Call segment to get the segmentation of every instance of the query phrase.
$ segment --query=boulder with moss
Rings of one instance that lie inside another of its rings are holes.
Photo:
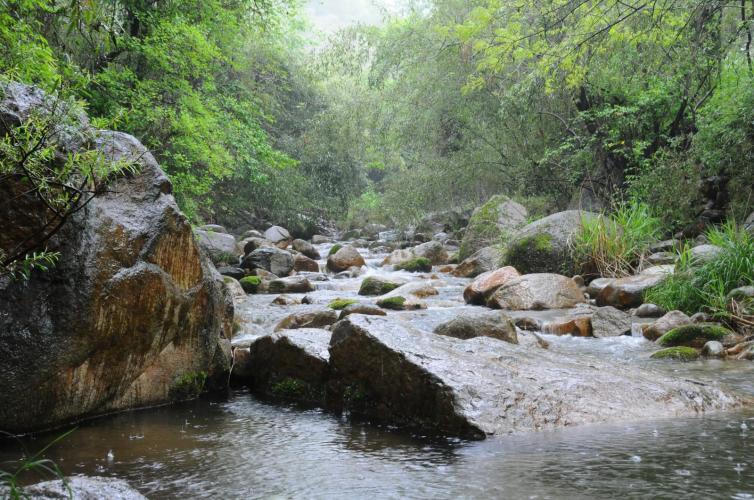
[[[241,286],[245,292],[250,294],[257,293],[262,283],[262,279],[257,276],[249,276],[242,278],[239,282]]]
[[[466,303],[478,305],[484,305],[488,297],[496,290],[503,285],[513,279],[521,276],[519,272],[513,267],[507,266],[502,268],[484,273],[480,275],[464,289],[463,296]]]
[[[373,296],[384,295],[401,286],[401,283],[394,282],[386,279],[374,276],[369,276],[362,281],[359,291],[359,295],[368,296]]]
[[[510,317],[501,311],[483,311],[464,314],[440,325],[433,330],[435,334],[458,338],[459,339],[468,339],[483,336],[493,338],[514,344],[518,344],[518,339],[515,325]]]
[[[669,359],[681,361],[692,361],[698,359],[700,355],[699,351],[691,347],[681,346],[671,347],[657,351],[650,356],[653,359]]]
[[[491,246],[482,248],[471,256],[465,259],[453,270],[452,274],[457,277],[473,278],[481,274],[495,270],[499,268],[503,265],[505,254],[499,246]]]
[[[672,329],[657,340],[657,344],[667,347],[683,346],[701,348],[707,341],[721,341],[727,336],[733,334],[732,331],[718,324],[706,323],[708,324],[689,324]]]
[[[365,265],[365,260],[354,246],[347,245],[340,248],[333,253],[332,250],[327,260],[327,268],[334,273],[345,271],[353,267],[359,268]]]
[[[276,325],[274,331],[293,329],[312,328],[323,328],[336,322],[339,317],[339,313],[330,308],[321,310],[298,312],[294,313],[286,317]]]
[[[353,304],[357,304],[359,300],[351,299],[345,299],[339,298],[332,301],[328,304],[328,307],[334,310],[341,310]]]
[[[500,245],[504,246],[517,230],[525,224],[528,216],[526,208],[520,204],[503,195],[495,195],[473,212],[460,244],[459,255],[460,260],[466,259],[484,247]]]
[[[300,293],[305,293],[316,290],[314,286],[305,276],[291,276],[293,277],[280,278],[270,281],[267,287],[267,293],[281,294]]]
[[[404,270],[410,272],[432,272],[432,264],[430,260],[424,257],[417,257],[412,259],[405,261],[395,266],[395,270]]]

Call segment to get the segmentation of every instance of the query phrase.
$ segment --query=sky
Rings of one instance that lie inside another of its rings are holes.
[[[380,24],[382,9],[386,8],[391,11],[395,11],[401,2],[400,0],[309,0],[306,5],[305,12],[316,29],[326,33],[332,33],[346,26],[360,22],[371,24]]]

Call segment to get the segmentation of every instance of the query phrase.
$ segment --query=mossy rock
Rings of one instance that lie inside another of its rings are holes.
[[[404,270],[410,272],[432,272],[432,264],[430,260],[424,257],[418,257],[403,262],[395,266],[395,270]]]
[[[516,229],[526,223],[527,211],[523,206],[503,195],[496,195],[475,210],[470,219],[459,248],[459,260],[464,260],[482,248],[492,245],[505,244]]]
[[[345,308],[350,305],[358,303],[358,300],[352,299],[340,299],[340,298],[332,301],[328,306],[330,308],[334,310],[341,310]]]
[[[393,297],[389,297],[382,299],[377,302],[377,305],[382,308],[392,310],[403,310],[407,298],[400,296],[395,296]]]
[[[241,285],[245,292],[251,294],[256,293],[262,281],[260,277],[256,276],[248,276],[243,278],[239,281]]]
[[[698,324],[689,324],[675,328],[669,331],[657,340],[657,344],[667,347],[681,346],[698,347],[702,347],[707,341],[720,341],[728,335],[734,334],[731,330],[717,324],[702,323]]]
[[[699,351],[691,347],[683,346],[677,346],[675,347],[670,347],[656,352],[651,355],[651,359],[669,359],[683,361],[692,361],[698,359],[700,355]]]
[[[377,296],[386,294],[400,286],[398,283],[396,283],[372,277],[367,277],[362,281],[358,294],[366,296]]]
[[[328,254],[328,256],[334,255],[336,253],[341,249],[343,248],[343,245],[339,244],[336,244],[332,246]]]

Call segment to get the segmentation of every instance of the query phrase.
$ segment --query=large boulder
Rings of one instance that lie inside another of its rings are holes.
[[[429,431],[474,438],[603,422],[645,421],[654,418],[693,415],[708,411],[733,409],[743,403],[739,398],[716,387],[674,378],[647,368],[602,361],[598,358],[590,358],[588,363],[564,353],[482,337],[464,340],[432,334],[384,317],[351,315],[334,326],[329,352],[332,375],[330,387],[330,404],[379,421],[416,427]]]
[[[516,234],[511,240],[508,247],[506,262],[523,273],[556,273],[570,275],[579,273],[571,251],[571,241],[582,229],[585,220],[597,217],[594,213],[575,210],[556,213],[527,225]]]
[[[457,277],[461,277],[472,278],[484,273],[500,268],[504,259],[504,252],[498,247],[489,246],[481,249],[476,252],[471,256],[465,259],[453,270],[452,274]]]
[[[229,234],[205,230],[195,229],[194,233],[197,239],[199,245],[209,256],[215,264],[232,263],[237,263],[239,259],[239,249],[235,238]]]
[[[304,272],[319,273],[319,264],[314,260],[302,254],[296,254],[294,257],[294,261],[293,270],[299,272]]]
[[[295,239],[292,243],[292,247],[293,249],[311,259],[316,260],[320,259],[321,257],[319,253],[313,245],[313,244],[301,239]]]
[[[586,301],[583,293],[573,279],[555,274],[540,273],[525,275],[511,280],[497,289],[489,298],[486,304],[490,307],[499,309],[522,310],[562,309],[574,307]]]
[[[454,209],[427,214],[420,220],[415,229],[415,233],[420,233],[433,235],[440,232],[451,233],[459,230],[468,225],[469,219],[469,213]]]
[[[513,279],[521,276],[519,272],[513,267],[507,266],[493,271],[489,271],[480,275],[464,289],[463,296],[466,303],[478,305],[484,305],[488,297],[501,286]]]
[[[517,229],[523,226],[526,222],[528,214],[526,208],[520,204],[503,195],[495,195],[473,212],[463,236],[459,250],[459,258],[463,260],[469,257],[482,248],[489,246],[503,245],[513,234]]]
[[[658,339],[668,332],[676,328],[686,325],[691,324],[691,319],[685,313],[675,310],[677,311],[670,311],[652,323],[642,327],[642,335],[649,340],[654,341]]]
[[[605,307],[600,307],[595,309],[591,317],[592,333],[593,336],[599,338],[620,336],[626,334],[631,334],[632,320],[631,316],[627,313],[610,306]]]
[[[171,184],[153,157],[132,135],[108,131],[91,131],[83,120],[79,126],[92,136],[92,143],[108,161],[133,161],[140,166],[138,173],[114,179],[109,189],[73,216],[48,243],[48,249],[61,253],[57,265],[47,272],[34,273],[26,283],[0,278],[0,358],[3,368],[3,389],[0,393],[0,430],[22,432],[52,427],[91,416],[189,398],[201,390],[206,379],[219,378],[228,369],[233,318],[233,299],[211,263],[198,248],[190,225],[173,200]],[[0,239],[0,248],[8,249],[30,220],[2,206],[0,222],[6,229]],[[21,197],[16,207],[23,205],[25,214],[43,214],[45,209],[32,199]],[[19,186],[5,182],[0,183],[0,205],[18,194]],[[3,100],[0,110],[9,104]]]
[[[280,226],[272,226],[264,232],[264,238],[268,240],[277,245],[292,240],[292,238],[288,230]]]
[[[516,329],[515,325],[511,319],[501,311],[484,311],[461,315],[435,328],[434,333],[441,335],[462,339],[468,339],[483,336],[492,338],[516,344],[518,341]]]
[[[36,500],[55,500],[71,498],[78,500],[114,499],[121,500],[146,500],[146,497],[133,488],[125,480],[108,477],[100,477],[74,476],[67,477],[65,482],[58,480],[47,481],[24,487],[21,498],[32,498]],[[0,496],[4,497],[9,494],[4,487],[0,486]]]
[[[349,268],[354,267],[360,268],[360,267],[365,265],[365,261],[357,249],[350,245],[347,245],[342,247],[328,257],[327,264],[327,268],[331,271],[336,273],[348,270]]]
[[[673,271],[674,266],[670,265],[664,266],[657,266],[646,269],[641,274],[624,278],[616,279],[611,279],[605,283],[596,296],[597,304],[601,306],[611,306],[626,309],[634,307],[638,307],[644,303],[644,295],[646,291],[664,281]]]
[[[266,289],[267,293],[281,294],[300,293],[305,293],[316,290],[314,286],[305,276],[292,276],[288,277],[275,279],[269,282]]]
[[[292,254],[284,250],[274,247],[260,247],[245,256],[242,262],[241,267],[252,270],[257,269],[262,269],[271,273],[277,276],[288,276],[294,267],[294,258]]]
[[[442,243],[438,241],[429,241],[413,248],[413,252],[416,257],[422,257],[427,259],[434,265],[441,265],[447,263],[449,257],[447,252]]]
[[[336,322],[339,318],[339,313],[331,308],[319,310],[293,313],[282,320],[275,326],[275,331],[308,328],[323,328]]]

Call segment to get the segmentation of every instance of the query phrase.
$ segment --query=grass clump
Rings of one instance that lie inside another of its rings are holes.
[[[580,270],[594,271],[604,277],[623,277],[635,274],[642,259],[648,252],[649,246],[658,239],[662,221],[652,215],[648,205],[633,200],[617,205],[611,214],[602,214],[598,217],[583,217],[582,222],[582,230],[571,242],[573,256]]]
[[[383,295],[399,287],[400,285],[396,283],[382,280],[371,277],[367,277],[361,283],[359,291],[359,295],[370,296]]]
[[[334,244],[329,251],[328,256],[334,255],[336,253],[341,249],[344,247],[340,244]]]
[[[257,293],[258,288],[262,281],[260,277],[256,276],[248,276],[243,278],[239,281],[242,287],[246,293]]]
[[[677,347],[670,347],[656,352],[651,355],[651,359],[669,359],[683,361],[690,361],[698,359],[700,355],[696,349],[690,347],[681,346]]]
[[[410,272],[431,272],[432,268],[432,265],[430,260],[424,257],[418,257],[401,263],[395,266],[395,270],[404,270]]]
[[[710,243],[721,248],[721,252],[709,261],[700,263],[691,258],[690,247],[682,248],[676,267],[676,272],[660,284],[647,291],[645,300],[668,310],[680,310],[688,314],[692,314],[701,311],[707,312],[720,319],[741,320],[745,323],[751,320],[738,316],[734,306],[735,301],[728,296],[731,291],[740,287],[754,285],[754,237],[732,222],[710,230],[705,234]]]
[[[339,298],[332,301],[328,306],[330,308],[334,310],[341,310],[345,308],[350,305],[358,303],[358,300],[352,299],[343,299]]]
[[[385,298],[377,302],[378,306],[385,309],[396,310],[402,310],[406,301],[404,297],[400,296],[391,297]]]
[[[701,346],[708,341],[716,340],[721,341],[725,336],[733,333],[732,331],[722,326],[715,324],[690,324],[672,329],[657,340],[658,344],[668,347],[685,345],[696,346]]]

